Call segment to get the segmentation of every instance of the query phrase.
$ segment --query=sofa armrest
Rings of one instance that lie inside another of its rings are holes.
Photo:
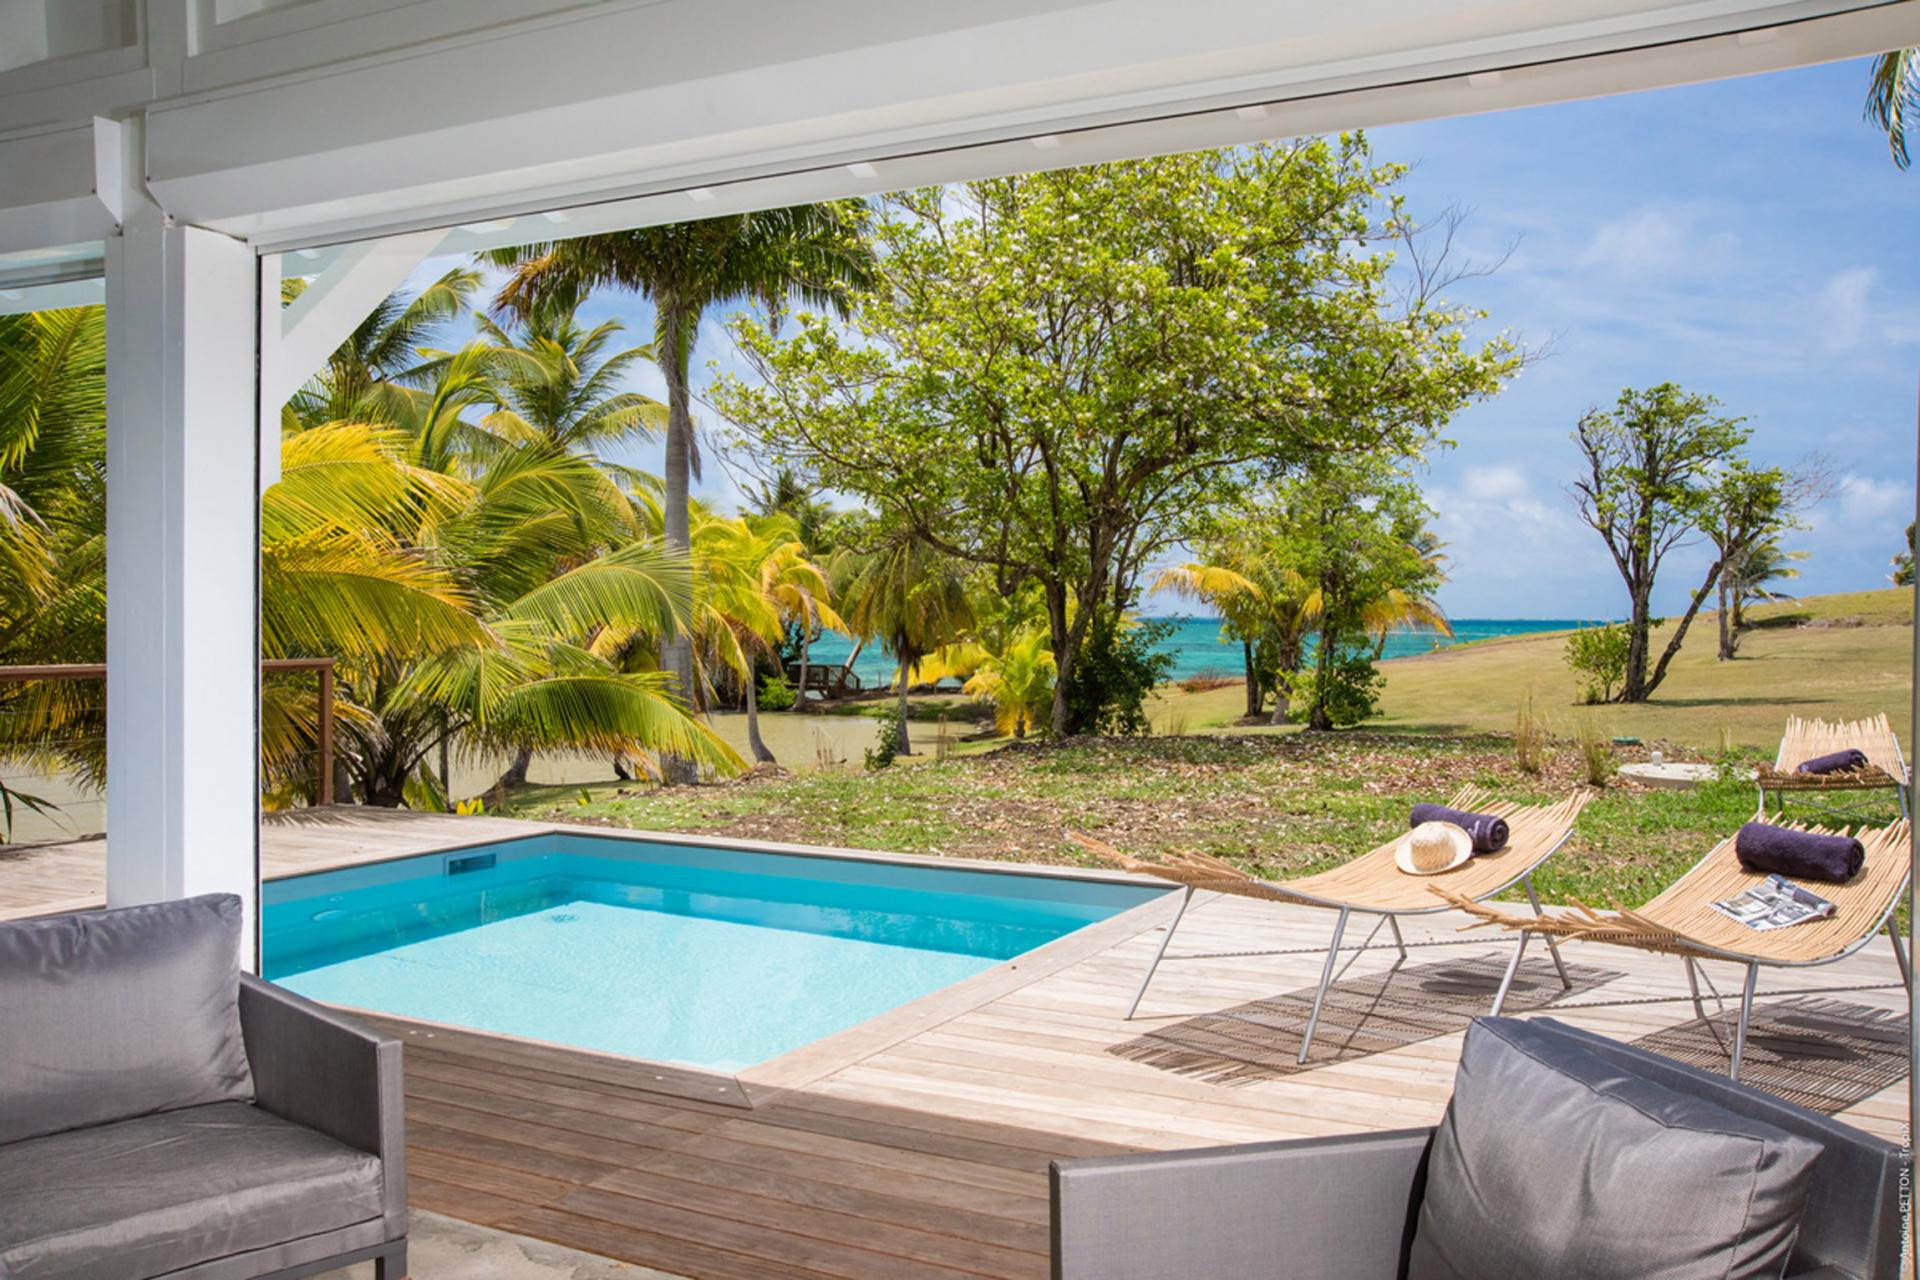
[[[339,1014],[253,976],[242,973],[239,1000],[241,1024],[254,1081],[256,1105],[284,1119],[325,1134],[346,1145],[381,1159],[385,1221],[395,1237],[405,1232],[405,1154],[401,1044],[397,1039],[371,1030]]]
[[[1401,1275],[1423,1187],[1426,1155],[1432,1128],[1052,1163],[1053,1277],[1060,1280],[1243,1280],[1246,1276],[1284,1274],[1291,1280],[1384,1280]]]

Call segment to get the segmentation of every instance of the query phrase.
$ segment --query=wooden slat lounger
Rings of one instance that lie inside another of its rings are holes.
[[[1753,930],[1713,909],[1711,903],[1734,898],[1767,877],[1740,866],[1731,837],[1718,845],[1670,886],[1638,910],[1599,911],[1580,903],[1570,912],[1525,916],[1435,888],[1450,904],[1478,918],[1475,927],[1494,926],[1519,931],[1523,938],[1536,932],[1551,941],[1577,939],[1674,954],[1684,959],[1695,1012],[1711,1027],[1701,1003],[1697,962],[1705,958],[1742,963],[1747,966],[1729,1074],[1738,1078],[1760,967],[1807,967],[1837,962],[1869,944],[1883,928],[1889,935],[1903,983],[1908,981],[1908,960],[1892,918],[1908,882],[1910,822],[1903,820],[1859,835],[1866,852],[1862,870],[1846,884],[1811,883],[1808,887],[1837,905],[1833,917],[1768,931]]]
[[[1774,764],[1760,766],[1757,772],[1761,816],[1765,815],[1768,793],[1783,797],[1785,793],[1830,794],[1849,791],[1894,790],[1903,816],[1910,816],[1909,801],[1910,773],[1896,736],[1885,713],[1875,717],[1851,722],[1830,722],[1789,717]],[[1849,748],[1859,749],[1867,756],[1869,764],[1853,771],[1820,775],[1795,773],[1798,765],[1804,761]]]
[[[1449,910],[1452,905],[1435,897],[1433,888],[1442,883],[1470,902],[1492,897],[1520,883],[1536,913],[1540,910],[1530,875],[1570,837],[1575,819],[1592,796],[1581,790],[1552,805],[1530,806],[1491,802],[1486,792],[1468,787],[1447,801],[1448,807],[1501,816],[1509,825],[1509,842],[1500,850],[1476,856],[1457,869],[1437,876],[1412,876],[1401,871],[1394,858],[1399,836],[1331,870],[1285,882],[1261,880],[1219,859],[1197,851],[1184,851],[1153,861],[1134,858],[1088,836],[1071,834],[1083,848],[1129,871],[1175,882],[1186,890],[1125,1015],[1132,1019],[1196,890],[1212,891],[1265,900],[1324,907],[1338,914],[1297,1061],[1305,1064],[1350,917],[1355,913],[1379,915],[1391,929],[1399,954],[1395,967],[1408,958],[1396,917]],[[1528,939],[1522,934],[1491,1007],[1497,1014],[1507,995]],[[1562,983],[1572,987],[1554,940],[1548,940]]]

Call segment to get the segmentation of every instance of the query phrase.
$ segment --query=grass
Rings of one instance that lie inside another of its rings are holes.
[[[1911,595],[1902,589],[1890,589],[1819,597],[1756,608],[1735,660],[1716,661],[1716,617],[1702,613],[1652,702],[1636,706],[1580,707],[1574,678],[1563,663],[1564,632],[1492,639],[1442,652],[1388,661],[1380,714],[1369,727],[1446,734],[1512,731],[1517,707],[1528,693],[1554,733],[1571,737],[1584,717],[1598,718],[1610,735],[1626,735],[1712,753],[1725,742],[1772,751],[1786,715],[1850,719],[1886,712],[1899,729],[1910,715]],[[1199,694],[1163,693],[1156,704],[1156,723],[1178,715],[1192,732],[1233,725],[1245,708],[1237,686]],[[1656,654],[1664,644],[1669,627],[1656,631]]]
[[[1579,785],[1586,772],[1576,743],[1547,743],[1540,775],[1523,774],[1515,765],[1510,738],[1488,735],[1448,736],[1360,733],[1168,737],[1026,745],[938,762],[926,758],[875,773],[829,772],[757,778],[726,785],[665,790],[614,785],[520,789],[511,799],[517,816],[924,854],[1086,865],[1089,859],[1065,839],[1067,830],[1086,831],[1136,854],[1196,846],[1269,877],[1286,878],[1326,868],[1405,829],[1411,803],[1444,799],[1462,784],[1478,783],[1514,800],[1547,800]],[[1549,900],[1637,906],[1753,813],[1753,790],[1744,781],[1724,781],[1688,793],[1607,789],[1582,817],[1577,835],[1536,881]]]
[[[731,784],[673,789],[614,783],[519,789],[511,798],[513,812],[525,817],[924,854],[1085,865],[1066,831],[1086,831],[1138,855],[1195,846],[1271,878],[1287,878],[1323,869],[1404,830],[1412,802],[1443,799],[1468,782],[1521,802],[1552,799],[1658,747],[1680,757],[1754,759],[1771,754],[1786,713],[1850,718],[1885,711],[1901,726],[1907,714],[1911,607],[1906,593],[1889,589],[1759,608],[1735,662],[1716,662],[1713,617],[1700,618],[1655,701],[1643,707],[1579,707],[1561,656],[1565,633],[1500,639],[1390,663],[1380,719],[1361,730],[1328,734],[1236,723],[1244,709],[1241,686],[1160,691],[1153,706],[1154,738],[1060,742],[966,741],[938,760],[929,728],[914,734],[922,755],[875,774],[844,767],[790,775],[761,773]],[[1754,791],[1729,775],[1690,792],[1653,791],[1615,782],[1584,812],[1573,840],[1536,878],[1543,898],[1641,905],[1753,813]],[[1514,733],[1517,712],[1528,700],[1543,723],[1536,768],[1522,769]],[[916,698],[916,719],[948,714],[958,735],[979,711],[967,698]],[[1889,796],[1861,816],[1882,823],[1898,816]],[[890,701],[861,707],[855,714],[891,713]],[[1612,747],[1615,734],[1643,739],[1642,746]]]

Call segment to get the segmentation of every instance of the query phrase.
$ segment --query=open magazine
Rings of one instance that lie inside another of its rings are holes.
[[[1712,903],[1712,908],[1754,930],[1771,930],[1831,917],[1837,911],[1834,903],[1779,875],[1770,875],[1765,881],[1733,898]]]

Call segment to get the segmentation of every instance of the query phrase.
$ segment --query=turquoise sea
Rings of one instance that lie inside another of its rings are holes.
[[[1177,680],[1211,673],[1237,678],[1243,671],[1240,645],[1222,641],[1219,620],[1207,618],[1166,618],[1175,627],[1163,646],[1175,658],[1170,678]],[[1383,656],[1390,658],[1420,654],[1462,643],[1504,636],[1575,628],[1586,623],[1576,619],[1455,619],[1451,638],[1426,629],[1409,629],[1389,635]],[[853,669],[869,687],[891,680],[895,667],[891,659],[871,645],[860,653]],[[835,664],[845,661],[851,646],[842,637],[827,635],[812,646],[814,661]]]

